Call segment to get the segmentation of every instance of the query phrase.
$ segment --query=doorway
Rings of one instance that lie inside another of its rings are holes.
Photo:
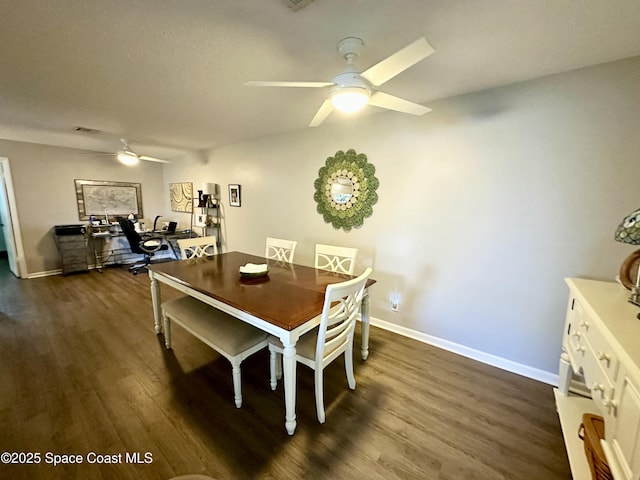
[[[9,269],[16,277],[20,277],[26,274],[26,269],[24,265],[24,254],[19,225],[15,198],[9,162],[8,158],[0,157],[0,234],[4,243],[3,248],[5,248]]]

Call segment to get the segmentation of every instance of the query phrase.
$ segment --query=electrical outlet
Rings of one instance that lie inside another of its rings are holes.
[[[391,309],[393,312],[397,312],[399,304],[400,296],[399,292],[395,291],[391,293],[389,298],[390,300]]]

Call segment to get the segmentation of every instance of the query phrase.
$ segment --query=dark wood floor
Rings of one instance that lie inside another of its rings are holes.
[[[285,433],[282,385],[273,393],[268,386],[268,354],[264,350],[243,363],[243,408],[234,408],[229,362],[178,327],[174,328],[172,352],[164,349],[161,337],[154,334],[147,275],[132,276],[124,269],[28,280],[16,280],[0,260],[0,452],[40,452],[41,463],[26,465],[0,464],[0,479],[167,479],[177,475],[199,473],[222,479],[542,479],[571,479],[551,387],[373,327],[370,358],[365,362],[356,356],[356,391],[348,391],[342,359],[325,370],[326,424],[316,422],[312,370],[298,367],[297,430],[292,438]],[[82,455],[83,464],[54,466],[46,461],[53,455]],[[122,463],[92,464],[92,452],[116,461],[121,453]],[[150,454],[151,463],[125,463],[134,453]],[[163,286],[164,299],[177,295]],[[358,325],[356,343],[361,342]]]

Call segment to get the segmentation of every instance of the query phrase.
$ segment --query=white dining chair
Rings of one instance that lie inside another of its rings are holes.
[[[191,296],[185,296],[164,302],[161,304],[166,349],[171,349],[171,323],[175,322],[204,343],[225,357],[232,364],[232,373],[235,405],[239,409],[242,404],[241,381],[241,364],[244,359],[268,346],[268,334]],[[183,259],[202,257],[217,254],[216,236],[177,240],[180,246]]]
[[[315,268],[346,274],[353,275],[358,249],[354,248],[320,244],[316,244],[315,249]]]
[[[272,259],[289,263],[293,263],[294,254],[297,245],[297,241],[286,240],[277,238],[267,237],[266,241],[265,258]]]
[[[203,237],[198,237],[182,239],[178,239],[177,243],[180,249],[182,259],[186,259],[194,257],[198,257],[218,255],[217,240],[216,236],[205,236]]]
[[[361,303],[366,283],[372,271],[369,266],[360,276],[340,283],[330,284],[326,287],[325,298],[319,326],[315,329],[301,336],[296,345],[296,351],[295,360],[313,369],[314,373],[315,393],[317,416],[320,423],[325,423],[325,415],[323,395],[323,376],[324,368],[340,355],[344,354],[345,369],[348,383],[350,389],[355,389],[356,383],[353,368],[353,341],[356,318],[358,317]],[[277,386],[277,379],[281,377],[282,366],[281,362],[284,346],[276,336],[269,336],[270,362],[270,383],[273,391]]]

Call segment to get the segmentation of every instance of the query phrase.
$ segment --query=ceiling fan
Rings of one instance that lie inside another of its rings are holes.
[[[111,155],[115,156],[120,162],[126,165],[131,166],[137,164],[140,160],[167,164],[171,163],[170,161],[154,157],[144,155],[140,155],[135,152],[129,145],[127,139],[121,138],[120,140],[123,146],[121,149],[114,153],[97,153],[97,155]]]
[[[333,112],[334,108],[345,112],[354,112],[364,108],[366,104],[419,116],[432,110],[424,106],[377,90],[379,86],[430,55],[434,50],[424,37],[417,40],[364,71],[360,73],[356,71],[354,63],[364,43],[360,38],[348,37],[337,43],[337,50],[344,57],[348,64],[345,70],[333,77],[330,82],[284,81],[249,81],[244,84],[248,86],[273,87],[292,87],[317,88],[330,87],[330,97],[324,101],[309,124],[310,127],[318,126]]]

